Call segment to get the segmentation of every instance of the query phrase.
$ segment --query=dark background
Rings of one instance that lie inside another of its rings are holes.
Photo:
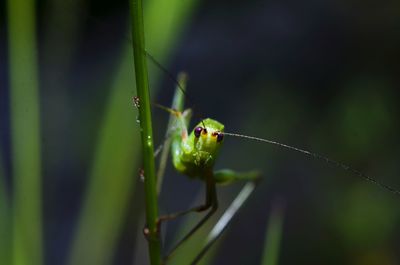
[[[399,121],[400,1],[201,1],[171,30],[167,18],[180,16],[173,8],[166,10],[154,0],[157,15],[146,18],[146,30],[158,29],[147,33],[148,50],[175,76],[180,70],[189,74],[187,107],[193,107],[199,117],[212,117],[224,123],[227,131],[267,138],[316,152],[345,163],[399,190]],[[126,174],[130,180],[112,186],[114,175],[104,173],[108,182],[89,178],[99,148],[103,127],[115,91],[114,80],[118,79],[121,61],[127,61],[127,77],[123,83],[125,94],[120,102],[127,109],[117,113],[132,121],[130,137],[137,137],[136,112],[130,101],[135,94],[132,58],[126,56],[129,47],[128,18],[128,3],[121,1],[75,1],[66,3],[54,1],[38,1],[38,26],[42,146],[45,264],[70,264],[74,252],[80,264],[147,264],[146,243],[141,233],[143,222],[143,187],[137,175],[140,165],[139,144],[129,147]],[[243,171],[257,169],[263,172],[263,181],[223,237],[209,264],[260,264],[264,243],[265,232],[274,202],[279,201],[285,206],[279,264],[329,264],[382,265],[400,264],[399,197],[380,187],[348,172],[277,147],[227,136],[217,168],[230,168]],[[6,24],[2,20],[0,51],[0,73],[1,147],[5,182],[11,198],[13,188],[7,70]],[[201,183],[187,180],[168,168],[159,204],[163,213],[186,208],[201,200]],[[149,61],[153,101],[169,106],[174,92],[174,83],[156,66]],[[162,142],[168,115],[160,110],[154,109],[156,143]],[[229,187],[220,187],[221,207],[225,207],[240,188],[240,183]],[[183,222],[174,222],[166,227],[165,239],[167,249],[173,245],[175,231],[183,226]],[[79,219],[88,208],[90,231],[81,232],[83,241],[78,240]],[[121,194],[124,205],[117,213],[114,206],[106,207],[104,203]],[[109,226],[103,224],[110,215],[114,219]],[[99,185],[97,191],[90,195],[91,185]],[[74,243],[86,248],[73,252]],[[118,185],[131,187],[121,192]],[[119,153],[108,153],[118,160]]]

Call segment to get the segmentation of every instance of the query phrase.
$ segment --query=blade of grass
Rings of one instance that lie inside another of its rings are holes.
[[[168,160],[169,154],[171,150],[172,137],[170,137],[170,129],[173,125],[176,119],[174,115],[170,114],[169,121],[168,119],[167,129],[165,133],[165,139],[162,150],[160,155],[159,166],[157,173],[157,194],[160,194],[164,176]],[[172,104],[172,109],[179,110],[183,109],[184,99],[183,100],[184,95],[180,89],[186,90],[187,74],[183,72],[178,74],[177,79],[179,85],[176,86]]]
[[[180,248],[171,258],[169,262],[170,264],[179,265],[186,265],[191,263],[205,244],[205,239],[219,217],[215,216],[207,223],[183,245]],[[221,243],[223,244],[223,240],[221,238],[221,242],[216,242],[213,246],[202,258],[197,264],[202,265],[212,264],[212,262],[218,252],[218,249]],[[180,226],[180,230],[178,234],[180,239],[186,234],[182,232],[186,232],[195,225],[198,220],[199,216],[191,216],[187,217],[183,224]]]
[[[77,110],[71,97],[71,92],[75,90],[70,87],[71,81],[71,69],[76,69],[77,65],[74,65],[79,47],[81,33],[84,29],[81,25],[85,18],[84,15],[88,1],[74,0],[62,1],[64,0],[56,0],[54,1],[45,1],[42,10],[46,22],[42,26],[43,37],[41,40],[41,50],[44,51],[41,55],[41,89],[46,101],[42,106],[42,119],[47,121],[42,126],[42,134],[45,135],[46,142],[43,147],[43,158],[44,163],[43,172],[55,172],[64,166],[69,149],[75,145],[78,141],[72,143],[69,141],[59,141],[71,127],[76,128],[71,124],[71,120],[75,120],[72,113]],[[60,181],[58,173],[50,177],[54,184]],[[60,207],[60,205],[55,205],[49,204],[56,207]],[[47,174],[44,174],[44,182]]]
[[[216,214],[207,222],[189,239],[176,251],[169,261],[170,264],[179,265],[185,265],[189,264],[196,256],[205,244],[205,240],[209,234],[215,223],[220,217]],[[185,236],[186,233],[197,223],[202,213],[185,216],[180,225],[177,232],[175,234],[173,242],[178,242],[179,239]],[[204,264],[202,265],[210,264],[215,255],[218,248],[220,242],[217,242],[214,246],[201,261],[199,264]],[[204,195],[202,190],[192,204],[195,205],[203,200]],[[168,228],[168,223],[167,225],[163,228]],[[169,243],[169,245],[174,245],[174,243]]]
[[[228,227],[232,219],[237,213],[256,187],[256,184],[252,182],[247,182],[244,186],[231,204],[221,217],[208,235],[206,244],[204,249],[199,253],[194,262],[200,261],[201,259],[217,240],[221,237],[223,233]]]
[[[124,60],[118,70],[116,80],[112,86],[106,113],[98,142],[91,172],[89,176],[88,190],[86,194],[71,251],[68,264],[73,265],[93,265],[112,264],[111,260],[119,233],[121,232],[123,221],[128,211],[127,207],[119,206],[128,204],[129,192],[133,192],[138,168],[138,164],[131,161],[137,161],[139,150],[135,135],[138,131],[138,126],[125,125],[132,123],[132,116],[136,115],[136,111],[132,112],[132,106],[124,103],[129,101],[132,96],[132,85],[134,81],[132,74],[132,49],[131,47],[120,56]],[[155,19],[146,19],[146,26],[152,29],[147,35],[151,52],[157,55],[157,59],[163,62],[172,47],[163,43],[172,43],[177,40],[177,35],[186,24],[182,23],[189,17],[193,10],[195,1],[185,1],[184,5],[180,0],[155,0],[147,2],[146,9],[146,17],[154,17]],[[113,138],[119,139],[125,143],[123,147],[118,144],[114,145],[108,142]],[[107,187],[112,187],[119,192],[109,192]],[[162,32],[168,32],[168,34],[154,39]],[[122,165],[126,170],[112,170]],[[164,9],[159,8],[160,1],[164,3]],[[107,191],[107,198],[103,195]],[[104,208],[105,203],[108,207]]]
[[[139,112],[140,127],[142,146],[142,152],[144,167],[145,204],[147,233],[146,234],[148,242],[150,261],[152,265],[156,265],[160,264],[161,258],[161,242],[159,235],[157,222],[158,218],[158,202],[154,153],[153,130],[152,123],[150,99],[147,62],[145,51],[143,8],[143,4],[141,0],[130,0],[130,9],[132,24],[132,34],[135,70],[136,84],[137,94],[140,102],[138,106]]]
[[[37,61],[35,4],[35,0],[8,0],[8,16],[10,79],[11,133],[12,137],[12,167],[14,184],[13,201],[13,258],[14,264],[23,265],[39,265],[43,263],[42,234],[41,170],[40,129],[39,104],[39,91]]]
[[[11,264],[11,228],[10,207],[8,197],[7,190],[5,186],[5,174],[3,164],[2,156],[0,151],[0,264]]]
[[[136,160],[136,150],[138,143],[135,138],[135,130],[136,124],[132,119],[133,108],[129,100],[131,92],[127,85],[133,82],[130,67],[129,59],[125,59],[121,64],[110,97],[103,123],[99,136],[93,164],[90,174],[89,188],[82,209],[82,214],[72,248],[68,265],[94,265],[111,264],[112,257],[116,242],[122,227],[124,218],[126,214],[130,196],[134,192],[136,181],[134,175],[137,167]]]
[[[153,0],[151,1],[146,1],[145,12],[145,26],[146,30],[145,34],[146,40],[146,47],[151,54],[161,62],[165,61],[169,54],[167,51],[174,51],[174,45],[178,42],[179,38],[176,36],[180,36],[182,32],[186,27],[199,1],[197,0]]]
[[[264,247],[261,265],[277,265],[278,261],[280,246],[282,237],[283,217],[283,207],[281,202],[275,201],[273,205],[269,222],[266,230]]]
[[[211,220],[202,227],[199,232],[192,236],[181,248],[178,253],[171,258],[171,264],[210,264],[216,253],[216,249],[218,248],[218,239],[220,239],[225,231],[229,226],[232,220],[252,193],[256,187],[256,183],[250,182],[245,184],[233,201],[229,205],[221,217],[213,216]],[[185,223],[186,228],[190,223],[195,216],[190,216]],[[181,237],[183,233],[179,232],[180,236]],[[224,206],[220,207],[224,209]],[[218,221],[215,224],[214,221]]]

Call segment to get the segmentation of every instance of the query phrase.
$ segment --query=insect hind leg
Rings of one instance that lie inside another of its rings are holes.
[[[232,220],[232,218],[236,215],[243,205],[248,199],[255,189],[257,187],[259,178],[258,177],[252,181],[248,181],[241,190],[230,205],[225,211],[224,213],[219,219],[211,231],[208,236],[205,244],[190,264],[195,265],[201,260],[208,251],[221,236],[230,224]]]
[[[189,231],[172,249],[163,259],[162,264],[165,265],[173,255],[179,247],[183,245],[192,235],[202,227],[211,216],[215,213],[218,208],[218,201],[216,191],[216,187],[215,183],[212,178],[207,178],[206,185],[206,204],[196,207],[190,209],[185,211],[179,212],[175,214],[163,216],[159,218],[159,228],[162,222],[172,220],[176,218],[187,214],[191,212],[200,212],[208,210],[210,211]]]

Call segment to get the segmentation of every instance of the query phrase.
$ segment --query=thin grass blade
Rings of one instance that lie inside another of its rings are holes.
[[[266,230],[264,248],[263,252],[261,265],[278,265],[279,255],[282,237],[282,230],[284,217],[283,216],[283,208],[281,202],[275,201],[273,205],[269,222]]]
[[[8,22],[10,94],[12,149],[12,168],[14,185],[13,200],[13,262],[19,265],[39,265],[43,263],[42,222],[42,198],[40,128],[39,91],[36,29],[35,0],[8,0]]]
[[[2,156],[0,151],[0,264],[11,264],[11,226],[10,209],[9,200],[7,195],[7,189],[5,186],[5,174],[3,164]],[[0,149],[1,151],[1,146]]]
[[[139,127],[133,120],[137,113],[130,101],[132,97],[133,85],[135,80],[132,76],[133,66],[131,47],[127,47],[123,55],[123,61],[118,69],[113,87],[111,88],[110,99],[106,107],[106,114],[104,118],[89,179],[88,189],[82,209],[71,251],[68,265],[92,265],[112,264],[112,259],[119,233],[121,232],[123,221],[128,211],[129,199],[134,191],[139,167],[138,161],[139,143],[136,141]],[[193,5],[181,4],[176,0],[170,2],[166,9],[160,9],[156,1],[148,2],[145,11],[147,33],[147,43],[155,50],[149,49],[161,61],[166,58],[172,48],[165,43],[172,43],[184,26],[184,18],[189,17],[192,11]],[[171,21],[164,20],[164,15],[177,12]],[[168,35],[155,39],[160,32],[166,32],[165,27],[168,27]],[[157,20],[150,19],[157,14]],[[154,15],[146,15],[150,13]]]

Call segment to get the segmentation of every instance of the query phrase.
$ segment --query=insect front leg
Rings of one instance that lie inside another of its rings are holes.
[[[159,194],[161,191],[164,174],[168,159],[168,155],[171,147],[172,139],[175,134],[177,130],[186,131],[187,135],[187,126],[189,123],[193,112],[189,109],[184,110],[184,92],[186,88],[187,76],[185,73],[179,73],[177,80],[177,84],[174,95],[172,103],[171,108],[156,104],[157,107],[170,113],[167,129],[165,134],[164,143],[157,150],[161,150],[161,156],[159,162],[159,168],[157,172],[157,193]]]
[[[159,162],[159,168],[157,172],[157,190],[158,194],[160,193],[162,186],[163,179],[167,163],[172,141],[173,136],[178,129],[183,132],[186,130],[187,135],[187,128],[186,126],[189,122],[191,118],[192,114],[191,109],[187,109],[181,113],[177,111],[175,115],[171,113],[166,133],[164,142],[162,145],[162,149],[161,156]]]

